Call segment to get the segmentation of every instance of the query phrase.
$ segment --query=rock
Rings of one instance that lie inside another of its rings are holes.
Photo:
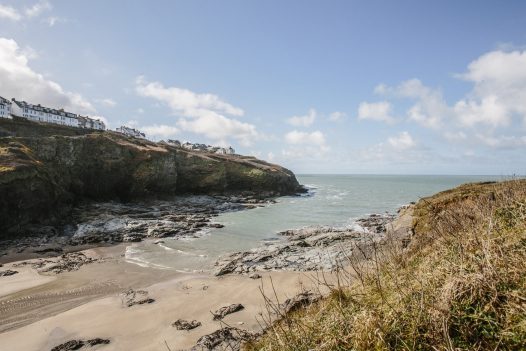
[[[260,279],[262,276],[260,274],[256,273],[253,273],[249,275],[249,278],[254,279]]]
[[[52,348],[51,351],[67,351],[78,350],[85,347],[85,346],[90,347],[98,345],[110,344],[110,340],[106,339],[98,338],[94,338],[96,339],[85,340],[87,341],[81,340],[71,340],[59,345]]]
[[[59,256],[58,261],[48,260],[42,260],[33,264],[33,268],[38,269],[39,272],[49,272],[57,274],[64,272],[74,271],[80,269],[83,265],[93,263],[98,261],[98,260],[88,257],[84,254],[80,252],[74,253],[69,253]]]
[[[6,270],[4,271],[0,271],[0,277],[3,276],[10,276],[18,273],[18,271],[10,270]]]
[[[308,227],[292,230],[288,230],[278,233],[283,239],[271,242],[267,241],[259,247],[248,251],[229,254],[219,258],[215,264],[214,274],[218,276],[231,273],[244,274],[249,272],[279,270],[305,271],[320,270],[330,271],[343,264],[358,246],[361,250],[384,240],[386,233],[386,225],[391,222],[394,216],[389,214],[373,214],[356,222],[362,227],[339,228],[319,226]]]
[[[228,327],[217,330],[210,334],[202,336],[198,339],[196,345],[190,350],[195,351],[222,351],[224,350],[237,351],[241,349],[241,343],[252,340],[259,335],[258,334],[232,327]]]
[[[172,327],[174,327],[178,330],[191,330],[201,326],[201,322],[194,320],[190,322],[185,320],[179,319],[178,320],[173,323],[172,322]]]
[[[130,307],[135,305],[148,304],[155,302],[155,300],[151,298],[149,298],[148,293],[147,291],[143,290],[136,290],[130,289],[121,294],[121,295],[123,303],[125,306]]]
[[[320,294],[315,294],[309,291],[305,291],[297,295],[290,299],[288,299],[282,304],[280,306],[285,313],[289,313],[298,309],[303,308],[310,305],[315,302],[322,298]]]
[[[213,320],[219,320],[223,319],[226,315],[237,312],[244,309],[244,306],[241,304],[232,304],[228,306],[225,306],[219,309],[212,313],[214,317],[213,316]]]

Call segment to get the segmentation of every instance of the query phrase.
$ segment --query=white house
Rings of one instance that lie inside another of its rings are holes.
[[[0,96],[0,118],[11,118],[11,102],[8,100]]]
[[[11,105],[11,115],[31,120],[37,122],[43,122],[68,126],[72,127],[85,128],[100,130],[105,130],[105,124],[101,121],[67,112],[62,109],[54,109],[42,106],[40,104],[36,105],[31,104],[24,101],[18,101],[13,98]]]
[[[124,126],[120,126],[122,127],[116,128],[116,131],[127,136],[143,139],[147,138],[146,137],[145,134],[136,129]]]
[[[102,121],[84,116],[79,115],[78,118],[79,127],[82,128],[92,129],[99,130],[105,130],[105,125]]]
[[[53,109],[41,106],[40,104],[36,105],[31,104],[24,101],[18,101],[13,98],[12,103],[11,114],[15,116],[25,118],[37,122],[44,122],[75,127],[79,127],[79,122],[76,114],[67,112],[62,109],[60,110]]]

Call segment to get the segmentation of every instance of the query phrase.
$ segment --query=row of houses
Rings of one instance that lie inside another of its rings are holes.
[[[85,116],[79,115],[59,109],[55,109],[42,106],[40,104],[36,105],[31,104],[24,101],[19,101],[13,98],[11,101],[0,96],[0,118],[10,118],[13,116],[24,118],[32,121],[49,123],[63,125],[73,127],[100,130],[105,130],[106,126],[102,121]]]
[[[222,147],[214,146],[203,144],[186,142],[182,143],[177,140],[168,140],[168,144],[178,147],[181,147],[188,150],[207,152],[221,154],[235,154],[235,150],[231,147],[226,148]]]
[[[117,132],[123,134],[127,136],[143,139],[146,139],[146,137],[144,133],[139,131],[139,130],[125,126],[120,126],[122,127],[116,128],[116,130]]]

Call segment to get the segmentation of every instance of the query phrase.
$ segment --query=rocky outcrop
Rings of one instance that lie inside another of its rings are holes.
[[[244,309],[244,306],[241,304],[233,304],[226,306],[222,307],[211,314],[213,314],[213,320],[222,320],[226,315],[234,313]]]
[[[164,144],[129,138],[110,132],[76,136],[8,137],[0,138],[0,239],[13,235],[19,235],[32,225],[55,224],[64,218],[74,205],[86,200],[112,200],[125,201],[148,198],[162,198],[183,194],[240,194],[258,199],[287,194],[293,194],[301,189],[293,173],[279,166],[270,164],[251,157],[212,154],[185,150]]]
[[[71,340],[64,343],[56,346],[51,349],[51,351],[69,351],[90,348],[99,345],[106,345],[110,343],[110,339],[94,338],[96,339],[82,340]]]
[[[258,271],[290,270],[295,271],[333,270],[351,255],[367,255],[371,247],[385,239],[386,225],[394,219],[394,215],[384,214],[373,214],[368,217],[357,221],[361,228],[308,227],[294,230],[288,230],[281,233],[285,240],[271,241],[265,245],[248,251],[233,253],[222,257],[216,262],[215,275],[219,276],[230,273],[247,274]]]
[[[225,327],[207,335],[205,335],[199,338],[196,344],[190,351],[220,351],[229,350],[236,351],[240,350],[242,343],[255,339],[259,334],[232,327]]]
[[[174,327],[178,330],[191,330],[201,326],[201,322],[195,321],[197,320],[188,321],[180,319],[178,319],[178,320],[173,323],[172,322],[172,327]]]

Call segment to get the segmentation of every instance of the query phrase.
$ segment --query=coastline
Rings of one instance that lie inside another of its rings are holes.
[[[124,255],[127,244],[122,243],[115,246],[95,248],[79,252],[94,260],[71,271],[59,271],[61,274],[39,273],[29,264],[38,260],[12,262],[3,266],[0,270],[17,269],[19,273],[9,277],[1,277],[3,283],[0,288],[0,341],[11,349],[24,350],[46,350],[71,340],[84,340],[98,338],[110,340],[109,344],[104,346],[104,350],[132,349],[137,350],[157,350],[166,348],[165,342],[172,349],[188,349],[194,347],[199,338],[225,327],[239,328],[250,333],[259,333],[263,330],[262,317],[268,314],[264,300],[269,297],[278,304],[305,291],[324,294],[328,292],[327,286],[320,285],[317,275],[322,269],[304,272],[284,267],[253,271],[251,275],[239,270],[231,274],[217,276],[207,273],[181,273],[171,269],[154,269],[127,262]],[[137,291],[147,291],[147,296],[154,302],[127,307],[123,303],[122,293],[130,289]],[[219,321],[213,321],[212,311],[231,304],[243,304],[244,310],[229,315]],[[201,326],[191,330],[178,330],[171,325],[178,319],[201,322]],[[330,282],[333,276],[329,269],[324,269],[324,281]],[[40,277],[32,286],[25,283],[33,276]],[[342,236],[335,228],[331,235]],[[355,240],[350,236],[344,236],[345,240]],[[338,239],[333,245],[342,245]],[[379,225],[372,221],[371,226]]]

